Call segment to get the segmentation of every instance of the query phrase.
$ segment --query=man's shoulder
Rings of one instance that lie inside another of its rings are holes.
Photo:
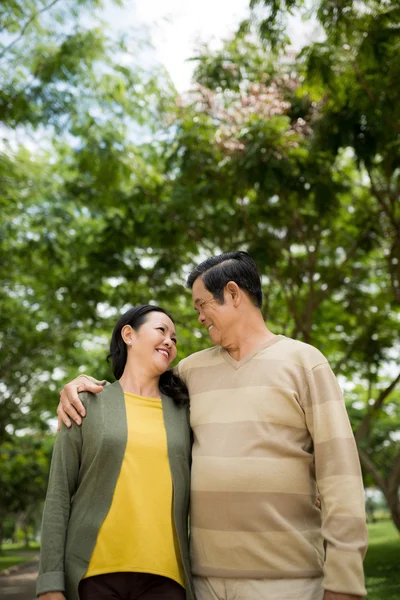
[[[318,366],[328,363],[327,359],[320,350],[310,344],[291,338],[284,336],[278,336],[281,338],[274,351],[274,357],[279,360],[292,362],[300,366],[311,370]]]
[[[194,368],[205,366],[211,366],[220,362],[220,347],[215,346],[194,353],[183,359],[179,363],[179,372],[186,371],[189,369]]]

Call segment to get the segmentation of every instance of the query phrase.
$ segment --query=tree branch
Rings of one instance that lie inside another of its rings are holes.
[[[309,337],[311,338],[312,325],[313,321],[313,315],[315,310],[318,306],[316,299],[314,281],[314,274],[315,276],[319,249],[321,240],[321,229],[319,228],[317,236],[314,243],[314,250],[311,250],[307,240],[304,241],[306,247],[308,263],[309,279],[309,292],[304,314],[304,318]]]
[[[399,485],[400,485],[400,451],[395,460],[394,466],[387,480],[388,494],[397,497]]]
[[[351,355],[358,340],[358,338],[354,339],[352,343],[348,345],[346,353],[345,353],[342,357],[336,364],[332,366],[332,369],[336,376],[339,374],[344,364],[347,362]]]
[[[381,207],[389,219],[396,232],[399,228],[399,224],[394,213],[379,190],[374,180],[372,173],[371,166],[365,165],[370,181],[371,185],[371,189]]]
[[[19,35],[8,45],[6,46],[0,54],[0,59],[22,38],[28,28],[35,19],[41,14],[52,8],[60,0],[54,0],[49,4],[45,6],[31,16],[22,28]]]
[[[360,424],[355,433],[355,438],[358,444],[366,436],[369,430],[370,424],[372,417],[382,406],[385,400],[395,388],[397,384],[400,380],[400,372],[397,376],[386,389],[382,390],[375,402],[363,419]]]
[[[360,456],[360,460],[365,469],[373,478],[377,484],[386,496],[388,491],[387,489],[387,485],[385,480],[373,463],[365,451],[358,448],[359,456]]]
[[[339,266],[336,267],[336,274],[330,281],[326,281],[327,286],[325,290],[320,290],[316,295],[315,306],[318,307],[323,301],[331,292],[332,286],[341,282],[344,278],[343,270],[345,266],[349,263],[354,256],[357,251],[360,247],[363,240],[369,231],[365,230],[354,242],[347,253],[346,256]]]
[[[357,78],[360,84],[366,93],[369,99],[372,104],[375,104],[376,100],[372,92],[366,83],[365,80],[362,75],[358,65],[356,61],[354,63],[354,68],[356,75]]]

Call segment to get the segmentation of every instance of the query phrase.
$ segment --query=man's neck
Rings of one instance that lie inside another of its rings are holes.
[[[276,337],[267,327],[264,322],[251,324],[249,326],[243,327],[242,331],[235,332],[236,334],[233,340],[227,344],[224,348],[234,360],[239,361],[259,348],[264,344]]]

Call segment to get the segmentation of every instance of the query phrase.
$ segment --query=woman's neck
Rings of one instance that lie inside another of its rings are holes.
[[[125,368],[125,369],[119,381],[124,392],[131,393],[138,395],[154,398],[160,398],[159,381],[159,375],[151,375],[139,369],[135,369],[135,373],[130,369]]]

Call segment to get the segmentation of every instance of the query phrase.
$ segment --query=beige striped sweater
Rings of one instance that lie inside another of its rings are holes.
[[[191,498],[191,559],[193,574],[228,578],[292,578],[324,576],[324,588],[332,591],[365,595],[362,561],[367,543],[363,487],[357,451],[340,389],[325,357],[315,347],[281,336],[275,337],[239,362],[235,361],[223,348],[215,347],[193,354],[179,363],[177,371],[188,386],[191,399],[191,424],[194,435]],[[317,488],[321,494],[322,510],[315,507]],[[324,538],[328,544],[324,561]]]

